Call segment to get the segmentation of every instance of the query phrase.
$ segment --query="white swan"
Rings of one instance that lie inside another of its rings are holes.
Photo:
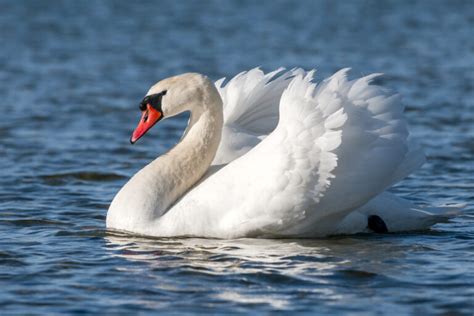
[[[238,75],[223,86],[224,78],[214,83],[203,75],[192,73],[185,74],[163,80],[151,87],[141,104],[142,117],[130,140],[134,142],[163,117],[171,117],[185,111],[191,112],[188,126],[180,142],[172,149],[136,173],[114,198],[108,211],[106,223],[108,228],[152,236],[192,236],[226,238],[249,237],[314,237],[372,231],[389,232],[424,229],[453,215],[451,208],[420,209],[409,202],[383,191],[419,167],[425,161],[422,151],[408,142],[408,131],[399,97],[386,89],[369,83],[378,73],[355,80],[347,80],[348,69],[343,69],[317,85],[312,82],[314,73],[296,69],[285,72],[282,68],[266,75],[258,68]]]

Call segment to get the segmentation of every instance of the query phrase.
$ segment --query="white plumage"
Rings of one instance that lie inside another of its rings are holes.
[[[157,159],[132,178],[117,195],[110,208],[107,218],[107,226],[140,234],[158,236],[196,236],[225,238],[248,237],[313,237],[369,231],[367,218],[375,214],[382,219],[390,232],[424,229],[437,222],[444,221],[454,214],[451,209],[420,210],[410,203],[383,191],[420,166],[424,160],[423,152],[408,139],[408,130],[399,96],[384,88],[370,83],[378,74],[352,80],[347,79],[348,69],[344,69],[318,84],[313,83],[314,71],[306,72],[298,68],[285,72],[282,68],[265,75],[259,68],[238,75],[224,85],[224,78],[215,83],[218,93],[215,97],[207,78],[194,74],[188,74],[165,80],[152,87],[149,94],[163,90],[178,91],[185,86],[191,91],[188,96],[179,95],[179,99],[208,100],[206,106],[191,102],[188,108],[193,114],[185,137],[168,155]],[[163,99],[164,110],[170,112],[178,97],[166,95]],[[179,178],[181,190],[174,189]],[[210,132],[219,129],[223,130],[220,135]],[[204,87],[188,88],[197,83]]]

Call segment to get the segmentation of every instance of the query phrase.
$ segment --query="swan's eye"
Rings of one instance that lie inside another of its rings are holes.
[[[147,109],[147,105],[149,104],[153,107],[161,112],[161,105],[162,97],[167,94],[167,90],[165,90],[161,92],[160,93],[147,96],[140,102],[139,107],[141,111],[145,111]]]
[[[139,105],[139,109],[142,111],[145,111],[147,107],[147,105],[150,101],[150,97],[148,96],[146,97],[141,101]]]

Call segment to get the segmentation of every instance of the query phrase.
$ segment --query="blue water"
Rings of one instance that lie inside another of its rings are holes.
[[[472,1],[110,1],[0,1],[0,273],[0,314],[119,313],[211,313],[286,314],[293,312],[336,314],[472,314],[474,310],[474,197],[474,5]],[[264,240],[146,239],[106,232],[105,214],[112,197],[134,172],[177,142],[186,124],[184,118],[164,121],[133,147],[127,142],[139,116],[137,105],[151,84],[170,75],[196,70],[216,79],[260,65],[267,71],[283,66],[318,67],[320,78],[342,67],[352,66],[354,77],[380,71],[387,74],[382,84],[398,90],[404,97],[411,130],[424,147],[429,160],[424,167],[391,190],[419,204],[468,203],[463,215],[448,223],[436,225],[431,231],[410,234],[364,235],[313,240]]]

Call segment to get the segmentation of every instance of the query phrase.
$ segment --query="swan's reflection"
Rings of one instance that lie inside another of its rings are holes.
[[[397,275],[401,267],[393,264],[394,260],[399,260],[404,257],[408,246],[401,245],[396,239],[390,238],[354,237],[312,240],[284,240],[250,239],[224,240],[193,238],[153,239],[114,233],[110,233],[106,236],[107,248],[111,255],[135,264],[127,264],[121,267],[124,271],[143,275],[145,268],[148,277],[155,278],[157,285],[161,290],[176,291],[183,288],[183,281],[187,290],[200,291],[204,285],[198,282],[218,282],[220,290],[212,294],[214,299],[249,304],[268,304],[275,309],[284,308],[289,302],[291,296],[280,290],[269,295],[268,291],[257,291],[248,289],[257,288],[273,289],[288,286],[321,298],[340,301],[348,294],[335,285],[347,282],[368,282],[378,276]],[[180,278],[185,275],[185,279]]]
[[[227,240],[195,238],[161,238],[157,239],[118,234],[114,232],[106,236],[108,249],[113,250],[113,255],[132,260],[145,260],[152,264],[161,257],[177,255],[194,264],[204,263],[208,269],[210,264],[216,264],[216,269],[222,263],[227,261],[252,262],[271,265],[288,264],[292,262],[292,257],[303,258],[307,256],[314,259],[325,258],[330,250],[323,242],[299,240],[257,239],[247,238],[243,239]],[[312,266],[322,270],[329,268],[326,262],[312,262]]]

